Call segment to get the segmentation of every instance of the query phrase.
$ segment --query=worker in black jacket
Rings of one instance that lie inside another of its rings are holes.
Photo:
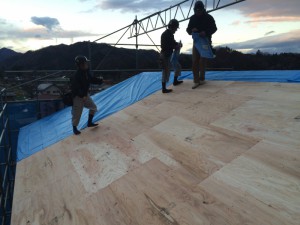
[[[202,37],[207,37],[211,45],[211,40],[212,36],[217,30],[216,24],[214,19],[211,15],[206,12],[204,5],[202,1],[196,1],[194,7],[194,15],[191,16],[186,30],[189,35],[190,35],[194,32],[198,33]],[[201,57],[195,46],[193,46],[192,59],[193,60],[192,65],[194,80],[194,84],[193,89],[205,83],[205,77],[206,63],[207,63],[206,59]]]
[[[171,62],[171,57],[174,49],[178,49],[182,48],[181,43],[176,42],[174,38],[174,34],[177,30],[179,27],[179,22],[175,19],[171,19],[168,25],[168,28],[162,33],[161,38],[161,53],[160,57],[162,64],[162,93],[168,93],[172,91],[172,89],[168,89],[166,88],[166,84],[169,80],[171,67],[172,67]],[[184,81],[178,81],[178,76],[180,75],[181,71],[181,65],[177,62],[174,66],[175,73],[174,77],[173,86],[178,85],[182,83]]]
[[[72,115],[72,119],[73,131],[75,135],[82,133],[77,129],[84,106],[89,109],[88,123],[87,127],[94,127],[98,125],[92,122],[94,115],[97,110],[97,107],[89,95],[89,88],[91,83],[98,84],[102,84],[103,80],[92,76],[89,69],[89,60],[84,56],[80,55],[75,58],[75,62],[77,66],[77,70],[71,79],[71,87],[73,98]]]

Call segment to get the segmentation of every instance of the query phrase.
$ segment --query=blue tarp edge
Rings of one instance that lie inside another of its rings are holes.
[[[98,111],[94,117],[94,121],[98,121],[129,106],[161,89],[161,72],[144,72],[128,79],[105,90],[93,96],[92,97],[98,107]],[[73,134],[71,123],[71,107],[68,107],[60,111],[26,126],[21,128],[18,136],[17,155],[17,160],[18,162],[43,149],[64,139]],[[208,71],[206,75],[207,80],[261,82],[279,82],[284,83],[289,82],[296,83],[300,82],[300,70],[276,71],[271,70],[269,71]],[[87,118],[88,110],[84,108],[78,128],[81,129],[87,127]],[[182,73],[180,79],[193,79],[192,73],[188,71]],[[173,79],[173,73],[170,79],[169,85]]]

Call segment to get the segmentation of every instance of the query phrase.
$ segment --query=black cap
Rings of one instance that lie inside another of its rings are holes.
[[[81,55],[79,55],[75,57],[75,62],[78,66],[79,65],[85,62],[89,62],[91,60],[88,60],[85,56]]]
[[[179,23],[176,19],[172,19],[169,21],[168,28],[179,28]]]

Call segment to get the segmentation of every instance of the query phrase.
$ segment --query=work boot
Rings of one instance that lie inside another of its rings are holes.
[[[162,93],[168,93],[172,92],[172,89],[164,89],[163,88]]]
[[[167,93],[172,92],[172,89],[167,89],[166,86],[166,82],[162,82],[162,93]]]
[[[82,134],[81,133],[77,128],[76,126],[73,126],[73,133],[76,135]]]
[[[88,125],[86,126],[91,127],[92,127],[99,126],[97,125],[99,124],[95,123],[92,122],[94,115],[89,114],[88,121]]]
[[[178,77],[175,76],[174,78],[173,85],[176,86],[184,82],[182,81],[178,81]]]
[[[198,87],[199,85],[200,87],[200,83],[194,83],[194,86],[193,84],[192,89],[194,89]]]

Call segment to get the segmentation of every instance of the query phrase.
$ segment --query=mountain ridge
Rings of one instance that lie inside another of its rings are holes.
[[[0,62],[5,60],[13,56],[20,55],[22,55],[22,53],[16,52],[8,48],[4,48],[6,47],[0,49]]]
[[[9,51],[16,54],[7,55],[3,54],[2,61],[0,58],[0,67],[3,70],[68,70],[75,69],[74,59],[78,55],[84,55],[91,59],[92,69],[106,70],[115,69],[135,69],[136,65],[136,50],[134,49],[117,48],[107,44],[102,43],[78,42],[70,45],[61,44],[59,45],[50,46],[34,51],[28,51],[24,53],[17,53],[12,50]],[[139,68],[158,68],[157,62],[159,55],[159,53],[153,50],[140,50],[139,48],[138,53],[139,59]]]
[[[47,47],[34,51],[29,51],[25,53],[17,53],[8,49],[0,49],[5,58],[0,61],[0,72],[12,70],[16,71],[29,70],[72,70],[76,69],[74,60],[77,55],[84,55],[91,59],[91,70],[100,70],[119,71],[118,75],[125,73],[120,70],[136,71],[143,70],[147,71],[160,69],[159,58],[159,52],[154,50],[133,49],[119,48],[104,43],[86,42],[79,42],[69,45],[62,44]],[[258,50],[255,54],[245,54],[226,47],[217,47],[215,52],[216,56],[214,59],[207,62],[207,68],[214,70],[291,70],[300,69],[300,54],[292,53],[270,54],[262,52]],[[192,58],[191,54],[180,54],[179,60],[183,69],[191,70],[192,66]],[[9,53],[6,56],[3,52]]]

